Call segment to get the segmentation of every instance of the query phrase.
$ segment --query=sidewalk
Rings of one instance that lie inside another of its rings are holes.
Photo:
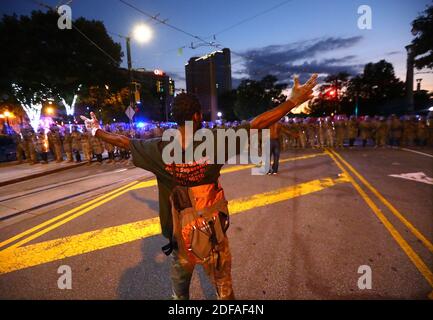
[[[81,166],[86,164],[88,162],[84,161],[77,163],[76,162],[70,163],[64,161],[60,163],[56,163],[55,161],[52,161],[47,164],[39,164],[32,165],[28,163],[18,164],[17,162],[13,163],[3,164],[0,167],[0,187],[19,182],[39,177],[45,175],[69,169]]]

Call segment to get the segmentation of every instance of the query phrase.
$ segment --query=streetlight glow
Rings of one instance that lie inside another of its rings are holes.
[[[48,113],[46,114],[52,115],[54,113],[54,109],[51,107],[47,107],[46,112]]]
[[[145,43],[149,41],[152,37],[152,31],[148,26],[144,24],[140,24],[135,27],[133,31],[133,38],[140,43]]]

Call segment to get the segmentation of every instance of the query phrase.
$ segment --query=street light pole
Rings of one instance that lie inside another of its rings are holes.
[[[130,42],[131,38],[128,36],[124,38],[126,38],[127,56],[128,73],[129,79],[129,92],[130,106],[133,110],[133,99],[135,96],[135,87],[133,84],[132,68],[131,55]],[[131,124],[133,120],[134,119],[130,119]]]

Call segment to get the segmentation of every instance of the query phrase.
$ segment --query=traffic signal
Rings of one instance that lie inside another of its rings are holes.
[[[161,80],[157,80],[156,84],[157,88],[157,92],[160,93],[164,92],[164,88],[163,83]]]

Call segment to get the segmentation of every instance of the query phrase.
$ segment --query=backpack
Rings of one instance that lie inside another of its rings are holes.
[[[177,244],[179,252],[182,256],[187,257],[190,262],[202,264],[209,260],[212,254],[219,251],[219,246],[223,241],[227,230],[229,226],[229,216],[227,204],[223,190],[218,181],[214,183],[189,187],[176,185],[172,190],[170,198],[172,216],[173,222],[173,238]]]

